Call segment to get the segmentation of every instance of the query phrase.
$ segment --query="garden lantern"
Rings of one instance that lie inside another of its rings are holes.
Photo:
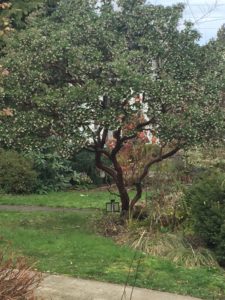
[[[119,202],[116,202],[113,198],[110,202],[106,203],[106,212],[120,212],[120,209]]]

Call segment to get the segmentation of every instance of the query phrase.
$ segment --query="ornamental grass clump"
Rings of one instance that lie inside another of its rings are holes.
[[[25,258],[21,257],[19,258],[15,258],[12,256],[8,258],[2,251],[0,254],[0,300],[35,300],[39,299],[35,296],[34,291],[39,285],[42,279],[41,273],[34,271],[28,264]]]
[[[159,257],[163,257],[170,260],[179,265],[182,265],[189,268],[200,266],[208,266],[213,267],[217,266],[217,263],[210,251],[203,247],[194,248],[182,235],[169,233],[158,233],[154,235],[150,234],[149,232],[145,231],[136,236],[131,243],[132,247],[136,249],[141,249],[144,253],[155,256]]]

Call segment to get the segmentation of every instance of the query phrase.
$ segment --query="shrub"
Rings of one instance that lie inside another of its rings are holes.
[[[35,191],[37,184],[37,172],[33,168],[33,163],[31,160],[24,157],[20,154],[14,151],[6,151],[1,149],[0,152],[0,189],[7,193],[17,193],[15,194],[24,193],[29,193]]]
[[[38,174],[38,178],[39,184],[37,192],[44,193],[50,191],[59,191],[68,188],[70,185],[70,180],[73,174],[71,166],[71,162],[63,158],[56,153],[48,153],[34,152],[30,152],[27,156],[31,158],[34,162],[34,167]]]
[[[92,183],[92,181],[90,177],[85,173],[79,173],[75,171],[73,171],[73,176],[71,178],[70,183],[76,187],[79,186],[81,188],[85,188],[89,187]]]
[[[216,255],[218,260],[222,266],[225,266],[225,220],[222,226],[221,225],[220,234],[218,236],[218,245],[216,251]]]
[[[36,272],[31,269],[24,258],[20,258],[14,259],[13,257],[9,258],[5,258],[5,255],[2,253],[0,253],[0,299],[5,300],[33,300],[37,298],[34,295],[34,291],[40,283],[42,279],[41,273]]]
[[[190,188],[186,194],[185,199],[190,209],[190,219],[192,220],[195,233],[200,236],[210,249],[214,251],[220,264],[225,265],[225,196],[225,178],[224,174],[216,172],[218,173],[206,174],[197,182]]]
[[[95,165],[95,158],[94,154],[84,150],[83,150],[76,154],[72,160],[72,166],[73,170],[77,170],[75,171],[79,173],[83,173],[87,174],[88,177],[90,177],[93,183],[94,184],[99,185],[103,183],[103,180],[99,175]]]
[[[153,231],[173,231],[180,227],[182,223],[186,220],[187,216],[187,209],[185,201],[183,201],[183,194],[181,190],[177,189],[177,192],[175,189],[170,191],[167,186],[164,187],[160,191],[155,191],[150,195],[148,203],[149,211],[149,216],[148,220],[149,226]]]

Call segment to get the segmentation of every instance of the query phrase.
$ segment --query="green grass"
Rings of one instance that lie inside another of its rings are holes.
[[[105,204],[109,199],[114,198],[106,191],[92,191],[80,191],[58,192],[52,192],[46,195],[30,194],[32,195],[0,195],[0,204],[15,205],[33,205],[55,207],[78,208],[97,208],[101,209],[105,208]]]
[[[106,203],[110,201],[110,199],[115,199],[120,202],[119,197],[112,195],[107,191],[86,190],[88,191],[79,191],[57,192],[52,192],[48,194],[42,195],[36,194],[24,195],[20,195],[0,194],[0,204],[5,205],[28,205],[43,206],[53,207],[76,208],[88,208],[105,209]],[[134,191],[130,191],[129,194],[132,195],[134,194]]]
[[[36,213],[32,213],[0,212],[0,247],[5,248],[10,240],[10,247],[14,250],[17,255],[22,254],[37,262],[38,269],[42,271],[61,274],[66,274],[83,278],[87,278],[124,284],[128,274],[130,264],[134,256],[135,252],[129,248],[116,245],[112,240],[96,235],[92,220],[97,217],[96,212],[92,214],[87,212],[77,213]],[[187,269],[181,266],[176,265],[167,260],[145,256],[138,252],[131,270],[131,277],[128,283],[133,284],[138,260],[141,254],[141,261],[136,282],[137,286],[182,294],[186,294],[206,299],[225,299],[225,276],[223,271],[213,268],[197,268]]]

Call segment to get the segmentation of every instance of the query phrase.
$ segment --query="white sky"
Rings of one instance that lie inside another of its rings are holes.
[[[210,39],[216,36],[218,30],[225,22],[225,0],[149,0],[150,3],[155,4],[170,5],[178,3],[183,3],[187,6],[184,13],[184,19],[190,20],[194,23],[196,28],[201,34],[202,38],[200,42],[204,44]]]

